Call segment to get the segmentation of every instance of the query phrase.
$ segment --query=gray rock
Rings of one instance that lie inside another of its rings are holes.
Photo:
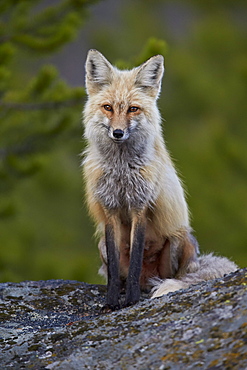
[[[107,314],[101,312],[106,291],[105,286],[87,284],[74,281],[57,280],[0,284],[0,369],[53,369],[58,370],[107,369],[170,369],[174,370],[189,369],[247,369],[247,269],[242,269],[223,278],[207,282],[152,300],[142,297],[142,301],[134,306]]]

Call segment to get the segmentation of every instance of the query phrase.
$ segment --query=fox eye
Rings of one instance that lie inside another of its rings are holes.
[[[107,111],[113,111],[112,107],[109,105],[104,105],[103,108]]]
[[[128,112],[136,112],[141,108],[134,106],[130,106],[128,110]]]

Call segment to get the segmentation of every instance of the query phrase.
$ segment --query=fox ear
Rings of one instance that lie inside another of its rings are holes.
[[[164,72],[164,57],[161,55],[157,55],[155,56],[154,56],[149,59],[139,67],[137,68],[136,83],[137,86],[143,89],[147,92],[149,92],[150,95],[154,97],[158,97],[160,90],[161,86],[161,82]]]
[[[112,79],[112,73],[113,67],[103,55],[95,49],[91,49],[88,53],[86,62],[85,66],[86,74],[86,86],[88,94],[93,94],[99,92],[103,86],[110,83]]]

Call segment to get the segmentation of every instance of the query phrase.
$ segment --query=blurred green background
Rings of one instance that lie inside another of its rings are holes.
[[[0,282],[45,279],[74,279],[93,283],[102,282],[96,273],[100,265],[93,225],[88,216],[84,201],[84,195],[80,164],[80,154],[84,147],[81,113],[85,99],[84,82],[84,66],[87,50],[94,47],[99,50],[112,62],[123,68],[135,66],[157,53],[165,55],[166,71],[159,105],[163,118],[164,137],[186,188],[192,216],[192,224],[203,252],[212,251],[230,257],[242,267],[247,265],[247,127],[247,1],[221,0],[214,1],[120,0],[93,1],[87,0],[48,1],[26,0],[0,0]]]

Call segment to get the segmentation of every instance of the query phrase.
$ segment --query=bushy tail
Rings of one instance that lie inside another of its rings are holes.
[[[152,290],[152,299],[177,290],[188,288],[190,285],[209,280],[223,277],[224,275],[237,270],[238,266],[233,262],[224,257],[215,256],[211,253],[209,254],[198,257],[199,267],[195,272],[191,272],[186,274],[178,279],[167,279],[163,280],[159,279],[152,279],[151,283],[153,287]]]

